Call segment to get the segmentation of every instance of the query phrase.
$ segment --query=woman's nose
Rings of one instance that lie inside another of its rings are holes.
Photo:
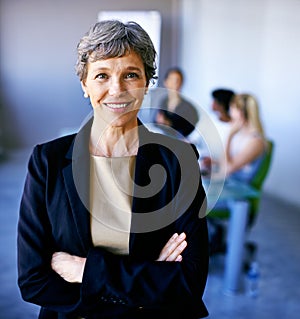
[[[109,94],[113,96],[118,96],[122,94],[125,90],[125,87],[123,83],[122,79],[116,78],[112,78],[110,83],[109,90]]]

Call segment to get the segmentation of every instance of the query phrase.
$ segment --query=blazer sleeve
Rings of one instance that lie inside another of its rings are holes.
[[[41,155],[40,146],[36,146],[30,158],[28,166],[28,171],[21,201],[18,224],[18,236],[17,240],[18,260],[18,283],[23,299],[41,306],[47,307],[59,312],[70,312],[76,308],[80,298],[80,285],[68,283],[51,269],[51,258],[56,246],[51,230],[51,223],[48,215],[46,201],[46,191],[47,185],[46,180],[48,173],[46,162]]]

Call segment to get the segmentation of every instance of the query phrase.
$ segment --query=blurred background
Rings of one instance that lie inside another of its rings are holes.
[[[158,67],[161,78],[169,67],[176,65],[184,70],[186,79],[184,84],[183,93],[193,101],[199,108],[210,109],[212,90],[219,87],[228,87],[237,92],[248,92],[255,95],[258,99],[267,137],[273,140],[276,148],[270,172],[264,186],[264,191],[275,204],[279,199],[293,207],[293,212],[298,215],[295,227],[300,230],[299,218],[300,214],[300,124],[300,95],[299,91],[300,77],[300,0],[111,0],[0,0],[0,153],[3,158],[10,158],[10,154],[18,150],[31,149],[34,145],[56,137],[64,133],[77,129],[91,109],[83,96],[79,81],[74,70],[77,43],[90,26],[96,22],[100,14],[107,11],[147,11],[159,13],[158,51],[159,55]],[[2,201],[1,206],[1,222],[5,213]],[[25,170],[14,172],[23,178]],[[18,203],[12,203],[13,208],[17,211]],[[1,183],[3,193],[7,184]],[[156,85],[162,85],[162,77]],[[3,182],[4,168],[0,176]],[[4,315],[0,318],[13,318]],[[19,196],[18,190],[15,196]]]
[[[298,166],[300,159],[300,127],[298,123],[300,116],[300,99],[299,94],[300,72],[300,0],[153,0],[149,1],[119,0],[110,1],[102,0],[25,0],[1,0],[0,13],[1,105],[1,146],[6,149],[28,146],[53,138],[66,128],[77,127],[90,110],[82,95],[79,81],[75,74],[76,47],[79,39],[97,19],[99,12],[113,10],[154,10],[160,12],[161,20],[159,74],[163,75],[170,66],[179,65],[184,71],[187,78],[182,92],[203,108],[210,107],[210,91],[216,87],[227,86],[238,92],[245,91],[252,93],[258,98],[267,135],[276,142],[276,152],[272,170],[265,186],[266,191],[300,205],[299,187],[300,173]]]

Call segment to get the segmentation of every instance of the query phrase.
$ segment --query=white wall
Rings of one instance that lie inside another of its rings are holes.
[[[300,95],[299,91],[300,75],[300,0],[182,0],[183,13],[182,18],[182,44],[180,63],[187,74],[185,93],[203,107],[209,108],[211,100],[210,94],[213,89],[220,86],[230,87],[238,92],[246,91],[252,93],[257,97],[261,107],[261,113],[267,135],[275,141],[275,152],[272,167],[265,184],[265,191],[286,199],[300,206],[300,124]]]

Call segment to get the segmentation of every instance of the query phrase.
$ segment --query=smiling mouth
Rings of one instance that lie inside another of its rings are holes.
[[[127,107],[132,103],[130,102],[126,103],[105,103],[106,106],[112,109],[122,109]]]

